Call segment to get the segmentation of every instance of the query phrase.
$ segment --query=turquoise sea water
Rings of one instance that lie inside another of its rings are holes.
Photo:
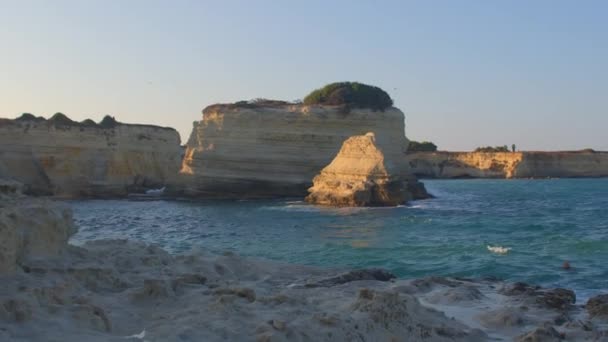
[[[248,201],[148,201],[110,200],[70,201],[80,231],[73,239],[74,243],[101,238],[127,238],[156,243],[173,252],[186,251],[195,245],[219,252],[230,250],[246,255],[319,266],[384,267],[405,278],[429,275],[446,275],[470,277],[493,276],[507,280],[532,282],[541,285],[573,288],[581,299],[608,290],[608,179],[556,179],[552,180],[425,180],[426,188],[438,198],[414,202],[410,205],[396,208],[329,209],[316,207],[299,201],[280,200]],[[487,250],[486,245],[496,245],[513,248],[507,255],[496,255]],[[560,269],[565,259],[571,263],[572,269],[568,271]]]

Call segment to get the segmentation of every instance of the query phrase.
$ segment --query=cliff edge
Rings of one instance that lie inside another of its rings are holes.
[[[544,178],[553,177],[558,178],[581,177],[608,177],[608,152],[599,152],[588,150],[580,151],[530,152],[423,152],[407,153],[406,160],[413,173],[422,178]]]
[[[0,119],[0,177],[16,180],[24,184],[24,191],[29,194],[40,195],[53,195],[63,197],[89,197],[124,196],[131,192],[143,191],[148,188],[159,188],[177,175],[180,165],[180,136],[175,129],[144,125],[135,125],[119,123],[108,117],[98,125],[89,119],[81,123],[72,121],[60,113],[48,120],[27,115],[14,120]]]

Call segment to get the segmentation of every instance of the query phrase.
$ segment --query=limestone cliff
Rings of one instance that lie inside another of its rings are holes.
[[[269,104],[238,104],[210,106],[203,111],[203,120],[195,123],[187,147],[182,167],[182,193],[189,196],[212,195],[229,197],[305,196],[314,176],[333,159],[347,137],[373,132],[404,156],[407,140],[404,135],[404,114],[399,110],[391,107],[384,111],[355,108],[348,110],[341,106],[308,106],[274,102]]]
[[[22,182],[27,193],[69,197],[88,196],[124,196],[130,191],[136,191],[152,187],[160,187],[177,174],[180,166],[180,137],[174,129],[143,125],[134,125],[111,122],[100,126],[92,122],[79,123],[73,122],[64,116],[62,120],[24,117],[14,120],[0,119],[0,177],[8,178]]]
[[[608,152],[582,151],[538,152],[500,152],[496,153],[476,152],[420,152],[408,154],[406,158],[413,173],[420,177],[433,178],[535,178],[558,177],[608,177]]]
[[[372,132],[365,135],[348,138],[333,161],[314,178],[313,185],[309,190],[310,194],[306,199],[310,203],[333,206],[393,206],[401,204],[413,198],[407,187],[408,181],[414,181],[407,173],[408,168],[406,164],[401,151],[390,143],[383,142],[382,137],[376,137]]]

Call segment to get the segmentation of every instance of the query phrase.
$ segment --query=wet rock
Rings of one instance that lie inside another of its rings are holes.
[[[329,287],[344,284],[349,282],[366,280],[389,281],[397,277],[393,274],[383,269],[371,268],[369,269],[355,270],[341,274],[337,276],[321,280],[315,283],[311,283],[306,285],[306,287]]]
[[[426,292],[431,290],[437,286],[455,287],[459,286],[463,283],[458,281],[443,277],[431,276],[412,281],[410,285],[414,287],[421,292]]]
[[[472,286],[463,285],[458,287],[450,288],[433,293],[428,299],[429,303],[438,304],[452,305],[464,302],[471,302],[480,300],[484,298],[484,296],[476,287]]]
[[[514,282],[516,283],[506,285],[498,292],[507,296],[511,296],[532,295],[542,288],[541,287],[532,285],[522,282]]]
[[[525,316],[522,311],[514,307],[507,307],[485,312],[477,317],[484,326],[490,328],[497,329],[506,328],[510,328],[524,325],[526,321]]]
[[[591,298],[586,303],[585,307],[588,313],[592,317],[597,317],[608,318],[608,294],[599,295]]]
[[[561,310],[565,310],[571,307],[576,301],[576,297],[574,291],[568,289],[558,288],[557,289],[543,290],[536,298],[536,303],[549,308]]]

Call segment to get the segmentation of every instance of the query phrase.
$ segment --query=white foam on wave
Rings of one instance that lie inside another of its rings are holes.
[[[496,246],[492,246],[488,245],[486,246],[488,250],[489,251],[496,254],[504,255],[508,253],[512,248],[510,247]]]

